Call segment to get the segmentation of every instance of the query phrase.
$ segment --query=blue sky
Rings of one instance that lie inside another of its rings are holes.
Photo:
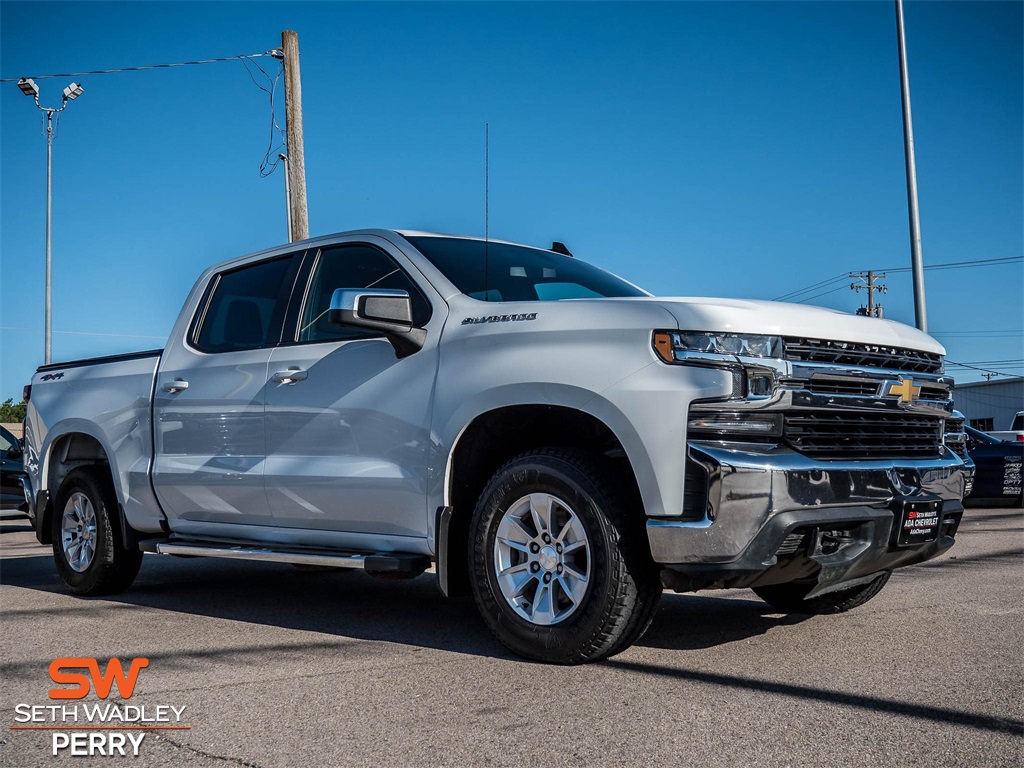
[[[298,30],[302,60],[307,175],[312,235],[376,225],[483,234],[483,124],[490,122],[491,236],[540,245],[563,239],[576,254],[660,294],[773,298],[848,271],[910,264],[893,3],[277,3],[100,3],[2,2],[0,6],[0,71],[4,77],[125,67],[260,52],[279,45],[281,29]],[[269,104],[238,62],[77,78],[86,92],[64,112],[54,147],[54,360],[160,347],[194,278],[208,265],[282,242],[286,233],[282,174],[261,179],[257,170],[268,142]],[[926,265],[1024,254],[1024,207],[1022,3],[907,2],[906,17]],[[0,86],[0,399],[16,395],[42,360],[45,150],[38,112],[12,82]],[[926,272],[930,328],[959,362],[1024,359],[1024,267],[1016,264]],[[886,316],[913,324],[910,275],[889,277]],[[863,298],[842,287],[811,302],[853,311]],[[45,103],[55,103],[69,78],[39,81]],[[1024,367],[999,364],[994,368],[1020,374]],[[957,371],[963,381],[981,374]]]

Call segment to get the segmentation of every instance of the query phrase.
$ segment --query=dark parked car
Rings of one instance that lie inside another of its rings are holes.
[[[964,427],[967,437],[967,449],[976,466],[973,490],[969,497],[970,500],[1005,500],[1014,501],[1019,505],[1024,506],[1024,495],[1022,495],[1022,465],[1024,465],[1024,444],[1001,440],[971,427]]]
[[[21,442],[7,429],[0,427],[0,491],[2,495],[0,499],[0,510],[5,511],[14,510],[25,511],[27,507],[23,490],[19,479],[24,476],[23,453]]]

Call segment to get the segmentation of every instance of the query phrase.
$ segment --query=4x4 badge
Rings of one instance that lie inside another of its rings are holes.
[[[899,384],[893,383],[889,384],[889,388],[887,394],[888,396],[899,395],[902,403],[912,403],[920,394],[921,390],[921,386],[915,386],[912,379],[903,379]]]

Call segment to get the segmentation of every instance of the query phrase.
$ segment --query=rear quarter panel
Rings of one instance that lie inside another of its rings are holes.
[[[26,417],[26,439],[25,466],[35,491],[48,490],[53,499],[58,489],[52,486],[54,463],[61,461],[54,448],[60,450],[61,438],[74,433],[92,436],[102,447],[110,464],[116,493],[130,524],[139,531],[159,531],[162,514],[152,491],[149,475],[152,462],[152,437],[151,404],[156,371],[161,356],[155,354],[150,357],[49,369],[32,377],[32,392]]]

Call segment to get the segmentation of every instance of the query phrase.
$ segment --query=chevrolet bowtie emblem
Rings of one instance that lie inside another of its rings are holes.
[[[902,402],[907,403],[912,403],[914,399],[918,397],[921,391],[921,386],[915,386],[912,379],[906,379],[897,384],[890,384],[888,392],[886,394],[890,396],[899,395]]]

